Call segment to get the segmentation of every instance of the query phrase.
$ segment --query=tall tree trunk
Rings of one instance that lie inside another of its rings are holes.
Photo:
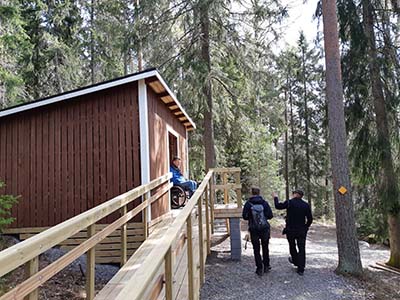
[[[57,91],[58,93],[62,93],[64,92],[63,85],[63,80],[60,75],[58,70],[59,64],[58,51],[57,51],[53,60],[54,62],[54,70],[55,82],[57,87]]]
[[[336,270],[340,273],[361,274],[362,270],[359,247],[356,232],[352,194],[346,145],[347,138],[346,134],[344,117],[343,94],[341,72],[336,7],[336,0],[322,0],[322,5],[324,33],[326,72],[326,86],[328,106],[328,119],[330,134],[331,160],[335,206],[337,241],[338,247],[339,263]],[[342,194],[338,191],[341,186],[346,188],[347,192]]]
[[[329,161],[326,157],[325,162],[325,195],[324,212],[325,216],[326,216],[330,217],[332,212],[332,205],[330,201],[329,182],[329,172],[330,168],[329,163]],[[329,150],[329,142],[328,144],[329,136],[328,131],[326,128],[324,131],[324,135],[325,143],[324,145],[326,154],[328,154]],[[326,125],[328,122],[328,107],[326,104],[324,107]]]
[[[41,95],[40,88],[41,83],[39,78],[40,78],[41,71],[40,62],[40,50],[41,38],[39,21],[38,20],[36,24],[35,22],[35,30],[32,39],[34,42],[34,46],[32,58],[33,72],[34,76],[32,90],[33,88],[33,95],[34,99],[38,99]]]
[[[297,159],[295,143],[295,137],[294,124],[293,105],[293,100],[291,92],[291,88],[289,91],[289,96],[290,114],[291,134],[291,138],[292,150],[291,148],[292,154],[292,163],[293,169],[292,169],[294,176],[293,175],[294,183],[294,188],[297,189],[298,187],[297,166]]]
[[[329,188],[329,179],[327,174],[325,174],[325,193],[324,198],[325,196],[324,207],[324,214],[326,217],[330,217],[331,213],[330,205]]]
[[[124,76],[125,75],[127,75],[129,71],[131,57],[130,56],[130,52],[131,38],[125,38],[124,42],[124,46],[122,50],[123,52]],[[124,11],[124,23],[125,29],[127,32],[130,28],[129,15],[130,8],[127,6]]]
[[[307,176],[306,191],[307,199],[311,209],[312,209],[311,183],[310,157],[309,132],[309,126],[308,107],[307,94],[306,77],[305,54],[305,50],[303,45],[302,50],[302,58],[303,84],[304,110],[305,132],[306,157],[306,178]]]
[[[96,83],[95,82],[95,52],[94,29],[94,14],[95,14],[94,10],[95,0],[91,0],[90,13],[90,60],[91,81],[92,84]]]
[[[200,12],[201,34],[201,59],[204,67],[203,70],[203,80],[204,80],[202,89],[205,100],[204,123],[204,133],[203,140],[205,148],[205,160],[206,170],[215,167],[216,163],[214,138],[213,117],[213,105],[211,85],[209,76],[211,69],[210,49],[209,48],[210,43],[209,36],[209,28],[210,24],[209,15],[209,1],[204,1],[200,0]]]
[[[142,46],[140,28],[140,11],[139,13],[140,4],[139,0],[136,0],[135,3],[135,23],[136,21],[138,25],[137,28],[138,28],[137,35],[138,40],[137,47],[137,52],[138,70],[139,72],[143,70],[143,59]]]
[[[285,162],[284,170],[285,168],[284,174],[286,187],[285,188],[286,194],[286,198],[284,199],[289,199],[289,164],[288,157],[289,159],[288,150],[288,124],[287,99],[287,93],[288,95],[287,89],[289,86],[289,78],[288,80],[289,74],[287,77],[287,83],[285,93],[285,112],[284,110],[286,129],[285,128],[284,143],[284,148]]]
[[[388,216],[388,221],[390,238],[390,258],[387,264],[394,267],[399,268],[400,268],[400,215],[398,212],[397,214],[393,213],[389,213]]]
[[[375,42],[374,23],[373,8],[369,0],[363,0],[363,11],[365,34],[368,41],[369,68],[376,124],[377,128],[379,153],[380,162],[382,171],[379,177],[379,185],[378,196],[382,204],[388,213],[388,217],[391,253],[390,256],[389,264],[400,269],[400,240],[399,236],[400,230],[400,210],[398,178],[394,170],[391,146],[388,120],[385,97],[383,91],[383,86],[380,75],[380,71],[376,46]]]

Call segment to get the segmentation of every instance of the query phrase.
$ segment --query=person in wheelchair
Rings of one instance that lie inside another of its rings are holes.
[[[172,173],[172,177],[171,180],[173,184],[182,187],[184,190],[189,192],[189,197],[191,197],[196,189],[197,189],[197,183],[194,181],[185,179],[180,170],[181,159],[177,156],[174,156],[172,160],[170,168],[170,172]]]

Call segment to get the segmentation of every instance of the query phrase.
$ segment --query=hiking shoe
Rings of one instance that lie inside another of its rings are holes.
[[[256,274],[259,276],[262,276],[263,274],[263,272],[261,268],[257,268],[256,270]]]
[[[264,273],[266,273],[270,271],[271,270],[271,266],[269,265],[265,266],[264,267]]]
[[[304,271],[297,270],[297,273],[301,276],[305,275],[304,274]]]

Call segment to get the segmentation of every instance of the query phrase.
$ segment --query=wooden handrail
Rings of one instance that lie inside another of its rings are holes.
[[[211,179],[214,171],[210,170],[198,188],[189,201],[176,218],[160,242],[149,254],[144,260],[141,267],[129,281],[125,285],[120,294],[115,298],[116,300],[137,299],[137,300],[142,299],[147,287],[151,282],[158,269],[164,261],[166,255],[175,239],[177,238],[181,229],[183,228],[187,221],[191,216],[192,211],[200,200],[205,190],[208,183]]]
[[[138,187],[103,203],[83,213],[61,223],[26,240],[0,252],[0,277],[17,268],[27,262],[35,258],[42,253],[53,247],[77,233],[93,224],[148,192],[166,182],[171,178],[171,174],[169,173],[152,181],[148,184]]]

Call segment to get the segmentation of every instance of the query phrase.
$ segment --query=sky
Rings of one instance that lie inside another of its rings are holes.
[[[303,0],[281,0],[281,3],[288,6],[289,10],[288,9],[289,16],[286,21],[284,25],[286,29],[285,30],[284,41],[290,45],[294,46],[297,42],[299,35],[300,30],[303,30],[308,41],[312,41],[316,36],[317,32],[318,20],[313,20],[313,16],[315,12],[317,6],[318,0],[305,0],[307,1],[304,5]],[[320,24],[320,31],[322,28],[322,24]]]

